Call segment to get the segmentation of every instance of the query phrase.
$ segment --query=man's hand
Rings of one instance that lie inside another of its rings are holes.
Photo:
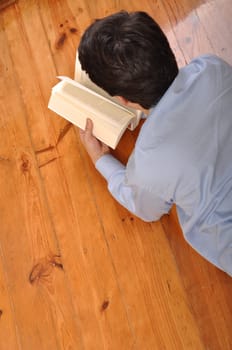
[[[86,150],[93,162],[95,164],[98,159],[105,154],[111,153],[110,152],[110,148],[106,145],[94,137],[92,132],[93,130],[93,122],[89,119],[87,119],[85,130],[80,129],[80,137],[83,144]]]

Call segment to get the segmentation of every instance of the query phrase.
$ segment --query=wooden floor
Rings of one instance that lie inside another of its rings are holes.
[[[121,9],[132,10],[145,10],[157,20],[164,29],[177,56],[180,67],[201,53],[216,53],[232,64],[232,0],[145,0],[141,1],[101,0],[21,0],[0,12],[0,216],[0,350],[72,350],[187,350],[232,350],[232,279],[204,260],[185,243],[174,212],[157,223],[143,223],[117,204],[108,193],[105,182],[95,170],[80,143],[77,130],[70,124],[47,109],[51,88],[57,82],[56,75],[73,76],[76,47],[85,28],[94,18],[101,17]],[[137,131],[124,136],[116,152],[118,157],[125,163],[136,139]]]

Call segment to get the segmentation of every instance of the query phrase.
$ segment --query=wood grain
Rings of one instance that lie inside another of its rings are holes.
[[[17,0],[0,0],[0,10],[2,10],[9,6],[10,5],[14,4],[16,1]]]
[[[121,207],[108,193],[105,180],[96,172],[80,142],[78,131],[73,125],[46,109],[52,86],[57,82],[56,75],[73,76],[76,48],[85,29],[95,18],[102,17],[121,9],[146,11],[157,20],[164,29],[176,54],[179,65],[183,66],[195,56],[207,52],[217,53],[232,64],[231,31],[232,8],[230,0],[201,1],[145,0],[142,5],[139,1],[111,0],[87,1],[83,0],[18,0],[14,6],[7,7],[0,15],[0,177],[0,205],[1,219],[0,242],[0,350],[62,349],[85,350],[151,350],[158,349],[179,350],[191,349],[230,350],[232,346],[231,328],[232,320],[232,280],[198,255],[184,240],[174,209],[157,223],[144,223]],[[139,132],[139,128],[132,133],[126,132],[114,154],[125,164]]]

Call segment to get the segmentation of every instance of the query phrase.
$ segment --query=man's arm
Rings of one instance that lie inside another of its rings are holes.
[[[133,186],[129,185],[126,176],[126,167],[114,157],[110,153],[110,148],[95,138],[92,133],[93,127],[93,123],[88,119],[85,131],[80,130],[80,136],[83,144],[90,157],[98,170],[106,180],[108,184],[108,188],[114,198],[132,213],[144,220],[149,222],[158,220],[161,216],[169,211],[171,206],[170,203],[165,202],[164,200],[150,191],[146,190],[145,186]]]

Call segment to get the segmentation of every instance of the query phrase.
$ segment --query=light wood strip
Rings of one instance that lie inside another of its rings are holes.
[[[21,348],[17,338],[17,330],[15,322],[14,311],[14,305],[11,296],[10,292],[8,276],[6,270],[6,266],[8,262],[7,258],[4,254],[2,247],[2,241],[0,241],[0,312],[0,349],[4,346],[6,350],[17,349]],[[0,209],[3,222],[4,218],[8,209],[8,202],[7,198],[4,198],[2,190],[5,185],[3,173],[8,173],[11,168],[10,162],[9,153],[6,146],[6,141],[2,135],[2,131],[5,127],[6,122],[3,117],[6,111],[4,105],[5,105],[3,97],[4,95],[2,90],[0,90],[0,128],[1,132],[0,143],[0,184],[1,192]],[[4,71],[8,69],[5,62],[7,56],[1,54],[0,61],[0,87],[4,86]],[[5,43],[6,41],[4,30],[0,30],[0,43]],[[0,28],[3,28],[2,22],[0,17]],[[5,338],[8,341],[4,341]],[[2,233],[2,227],[1,230]]]
[[[5,103],[5,112],[2,116],[4,123],[1,135],[5,141],[4,151],[6,152],[10,168],[2,168],[1,178],[4,184],[2,191],[2,197],[7,201],[11,211],[6,211],[3,219],[1,240],[3,253],[8,259],[9,263],[5,267],[8,276],[12,299],[14,305],[16,326],[19,332],[20,342],[23,349],[39,348],[44,349],[51,347],[57,349],[69,346],[82,348],[81,337],[77,326],[76,319],[70,299],[69,289],[67,290],[61,257],[54,234],[41,186],[37,163],[35,159],[26,121],[26,110],[20,92],[20,85],[17,80],[19,71],[13,69],[15,64],[20,70],[21,62],[17,62],[17,58],[22,56],[18,54],[23,47],[20,42],[21,27],[19,23],[20,17],[15,15],[15,9],[11,8],[4,16],[8,40],[11,44],[9,53],[6,43],[4,47],[5,60],[8,64],[4,71],[4,78],[1,82],[1,89]],[[28,71],[24,70],[24,76],[30,75]],[[12,100],[7,99],[10,94]],[[15,17],[19,21],[14,21]]]
[[[14,3],[15,3],[16,0],[0,0],[0,10],[2,10],[11,5]]]
[[[48,163],[40,168],[52,217],[55,218],[54,227],[59,241],[68,280],[68,286],[72,293],[75,310],[80,317],[82,330],[85,335],[84,341],[87,349],[94,348],[95,344],[102,349],[116,349],[120,347],[127,349],[133,340],[127,318],[121,298],[114,272],[111,265],[106,244],[102,238],[102,232],[92,199],[88,194],[88,189],[86,181],[86,174],[83,170],[82,160],[78,158],[76,139],[73,128],[61,137],[60,125],[64,122],[61,118],[57,118],[48,111],[39,117],[44,119],[44,126],[50,122],[53,129],[60,133],[54,138],[49,137],[51,144],[56,146],[56,150],[59,155],[56,161]],[[48,76],[44,74],[44,68],[40,63],[36,51],[41,52],[42,48],[46,52],[49,48],[46,41],[45,33],[40,26],[40,17],[36,7],[28,7],[27,2],[21,1],[20,10],[23,14],[23,19],[30,48],[34,56],[34,70],[43,96],[49,93],[54,79],[50,80]],[[36,123],[36,113],[27,117],[31,126],[34,146],[37,151],[38,159],[43,153],[40,148],[41,142],[33,131],[33,127]],[[33,109],[34,98],[25,102],[28,109]],[[66,167],[66,157],[67,153],[74,164]],[[33,18],[33,25],[34,31],[32,36],[30,29],[30,18]],[[48,70],[51,62],[44,57],[44,62]],[[69,173],[75,164],[75,172],[69,180]],[[78,185],[75,180],[74,188],[70,187],[78,174]],[[29,93],[25,85],[24,98]],[[48,102],[46,97],[43,101],[44,105]],[[87,208],[85,203],[89,203]],[[42,7],[39,12],[42,13]]]
[[[232,338],[230,334],[230,325],[232,321],[232,304],[231,300],[232,290],[232,282],[230,277],[206,261],[189,246],[184,240],[174,209],[169,216],[163,217],[161,221],[166,232],[180,272],[184,287],[187,293],[189,305],[190,305],[194,316],[198,324],[199,328],[205,347],[215,350],[218,349],[231,349],[232,343]]]
[[[221,1],[207,2],[203,4],[196,11],[202,26],[210,39],[213,48],[212,52],[217,55],[223,58],[232,65],[232,38],[232,21],[227,21],[226,18],[232,18],[232,5],[231,1],[223,0]]]
[[[1,295],[0,306],[0,325],[1,323],[0,332],[0,349],[12,350],[13,349],[17,350],[21,348],[17,334],[17,329],[14,314],[14,305],[11,299],[10,293],[9,282],[7,281],[7,277],[5,269],[6,264],[5,261],[7,260],[3,253],[3,252],[0,246],[0,291]]]

